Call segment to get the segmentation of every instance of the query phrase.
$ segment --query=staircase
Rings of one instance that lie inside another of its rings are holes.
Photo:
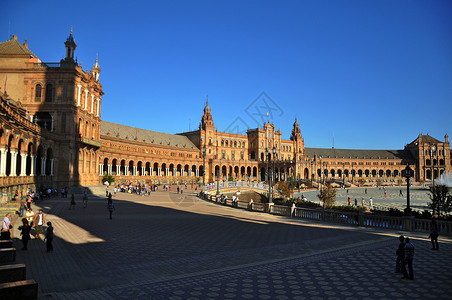
[[[25,300],[32,299],[37,299],[38,295],[38,283],[32,279],[26,279],[26,264],[15,264],[16,254],[16,250],[13,246],[11,240],[0,240],[0,299],[6,299],[10,300],[17,299]]]

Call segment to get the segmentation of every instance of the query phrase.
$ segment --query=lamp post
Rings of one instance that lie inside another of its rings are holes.
[[[345,171],[344,173],[345,169],[345,164],[343,161],[342,165],[343,165],[342,173],[343,185],[344,190],[345,188],[345,173],[344,175]]]
[[[407,183],[407,205],[405,213],[406,215],[410,215],[411,214],[410,201],[410,195],[409,191],[410,183],[410,179],[413,175],[413,170],[407,165],[405,169],[405,176]]]
[[[217,174],[217,190],[216,195],[220,195],[219,186],[220,171],[221,169],[221,160],[220,163]]]
[[[269,188],[269,196],[268,194],[269,203],[272,203],[271,192],[271,185],[269,173],[270,172],[269,167],[269,152],[267,148],[266,151],[266,162],[267,166],[266,170],[267,180]]]
[[[435,185],[434,167],[434,159],[433,154],[435,150],[436,149],[434,145],[432,147],[431,145],[431,150],[430,155],[431,159],[432,171],[432,175],[433,185]]]
[[[319,167],[321,172],[319,180],[319,184],[318,186],[320,191],[320,184],[322,181],[323,176],[322,163],[322,156],[319,156]]]
[[[273,147],[273,164],[272,177],[272,181],[275,182],[276,182],[276,178],[275,165],[276,155],[275,157],[276,151],[276,147]],[[275,176],[275,178],[273,181],[273,176]]]
[[[202,149],[203,157],[203,187],[204,189],[205,181],[205,162],[206,152],[206,148],[207,147],[203,146],[203,151]]]

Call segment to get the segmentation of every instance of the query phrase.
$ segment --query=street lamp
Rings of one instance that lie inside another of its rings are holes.
[[[344,175],[345,171],[345,164],[343,161],[342,165],[343,163],[342,175],[343,183],[343,187],[345,190],[345,173]]]
[[[268,200],[269,198],[269,203],[272,203],[271,192],[271,186],[269,172],[270,172],[269,167],[269,152],[267,148],[266,150],[266,163],[267,167],[266,169],[267,181],[269,188],[269,193]]]
[[[409,186],[410,188],[410,178],[413,177],[413,170],[409,167],[408,163],[405,169],[405,176],[407,183],[407,205],[405,213],[406,215],[410,215],[411,214],[410,201]]]
[[[434,167],[434,163],[433,154],[435,150],[435,146],[433,146],[435,145],[431,146],[431,150],[430,154],[432,169],[432,175],[433,185],[435,185]]]
[[[319,156],[319,160],[320,160],[319,164],[320,170],[321,172],[319,180],[318,178],[319,184],[319,191],[320,189],[320,182],[322,182],[323,175],[322,164],[322,156]]]
[[[206,148],[207,147],[203,146],[203,151],[202,149],[203,157],[203,189],[205,185],[205,162],[206,152]]]
[[[217,190],[216,195],[219,195],[220,193],[219,188],[219,184],[220,170],[221,162],[220,165],[218,169],[217,176]]]
[[[275,157],[276,151],[276,147],[273,147],[273,164],[272,177],[272,181],[276,182],[276,178],[275,165],[276,155]],[[273,176],[275,176],[275,178],[273,181]]]

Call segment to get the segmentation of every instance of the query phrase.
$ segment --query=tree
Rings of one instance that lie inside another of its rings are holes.
[[[366,181],[364,180],[366,179],[361,178],[359,179],[358,180],[358,185],[360,186],[364,185]]]
[[[277,190],[279,190],[279,191],[283,196],[287,198],[291,197],[291,186],[287,183],[283,181],[279,181],[276,185]]]
[[[428,205],[433,211],[433,215],[435,215],[435,211],[440,216],[442,212],[446,213],[451,211],[452,207],[452,197],[449,193],[450,189],[447,185],[438,184],[440,185],[432,185],[429,187],[431,203],[428,203]]]
[[[105,174],[102,179],[102,183],[108,182],[110,186],[115,182],[115,178],[113,176],[109,174]]]
[[[335,201],[336,194],[336,190],[329,184],[328,184],[319,192],[321,193],[316,196],[323,202],[324,207],[330,207],[334,205]]]

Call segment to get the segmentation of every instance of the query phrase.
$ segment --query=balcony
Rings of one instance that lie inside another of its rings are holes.
[[[94,140],[89,139],[84,137],[80,137],[80,142],[81,142],[85,144],[97,147],[101,147],[102,145],[102,143]]]

